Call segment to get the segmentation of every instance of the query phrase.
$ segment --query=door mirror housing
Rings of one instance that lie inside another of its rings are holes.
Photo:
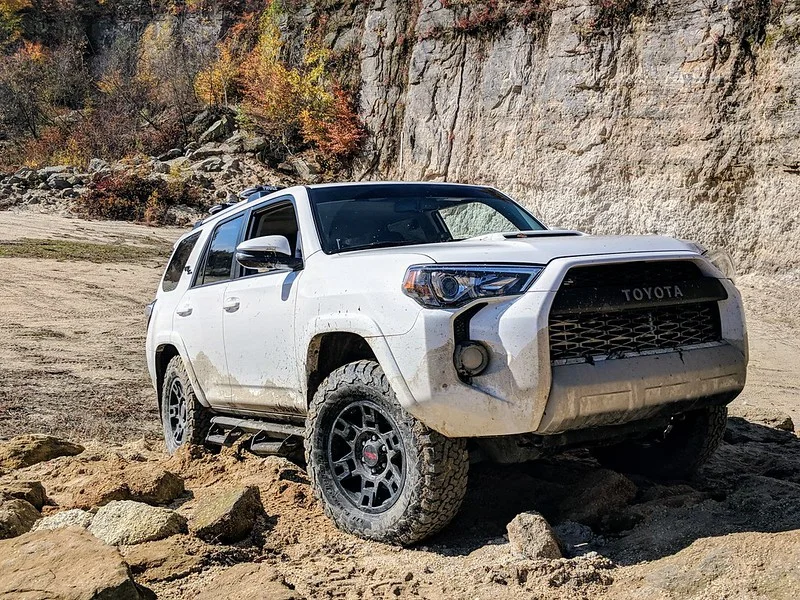
[[[244,267],[261,271],[292,270],[296,268],[299,261],[293,257],[290,245],[286,237],[277,235],[259,237],[244,241],[236,247],[236,261]]]

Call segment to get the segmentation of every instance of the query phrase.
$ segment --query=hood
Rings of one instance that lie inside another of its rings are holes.
[[[462,241],[357,251],[351,254],[396,253],[423,255],[438,263],[517,263],[546,264],[555,259],[560,258],[627,253],[688,251],[696,252],[695,248],[684,242],[672,238],[660,236],[592,236],[570,231],[549,231],[523,237],[506,234],[494,234]]]

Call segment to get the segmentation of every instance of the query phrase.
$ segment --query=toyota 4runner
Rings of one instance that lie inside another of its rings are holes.
[[[372,539],[408,545],[440,530],[454,517],[464,497],[470,460],[521,462],[568,448],[589,448],[603,465],[666,478],[686,478],[716,449],[725,428],[726,406],[745,386],[747,341],[740,295],[732,282],[731,264],[725,253],[710,254],[695,244],[657,236],[602,237],[548,228],[503,194],[489,187],[424,183],[367,183],[307,186],[274,191],[251,190],[243,201],[219,210],[177,241],[153,305],[148,306],[147,356],[169,451],[188,443],[225,446],[240,438],[256,453],[291,455],[303,449],[312,486],[329,517],[342,529]]]

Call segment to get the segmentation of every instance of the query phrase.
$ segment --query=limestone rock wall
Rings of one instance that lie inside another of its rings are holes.
[[[373,179],[417,179],[490,183],[510,193],[551,226],[576,228],[595,233],[648,233],[672,235],[729,249],[740,270],[774,271],[797,267],[800,256],[800,5],[797,0],[671,0],[639,6],[623,19],[600,28],[600,8],[592,0],[555,0],[548,12],[529,25],[513,22],[485,31],[459,31],[464,8],[445,8],[440,0],[374,0],[361,26],[361,111],[372,137],[360,176]]]

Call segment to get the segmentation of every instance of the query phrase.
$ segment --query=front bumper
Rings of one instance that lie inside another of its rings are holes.
[[[548,322],[552,301],[565,272],[578,261],[562,259],[551,263],[531,290],[520,297],[489,303],[471,319],[470,338],[485,343],[492,357],[488,369],[467,384],[458,377],[453,362],[453,318],[462,311],[422,310],[411,332],[385,338],[405,385],[398,397],[405,409],[428,426],[450,437],[480,437],[527,433],[554,434],[570,430],[624,423],[663,413],[666,405],[687,406],[686,401],[715,397],[730,401],[743,389],[746,377],[747,344],[741,298],[730,280],[721,280],[729,296],[719,304],[723,341],[668,351],[576,364],[550,365]]]

